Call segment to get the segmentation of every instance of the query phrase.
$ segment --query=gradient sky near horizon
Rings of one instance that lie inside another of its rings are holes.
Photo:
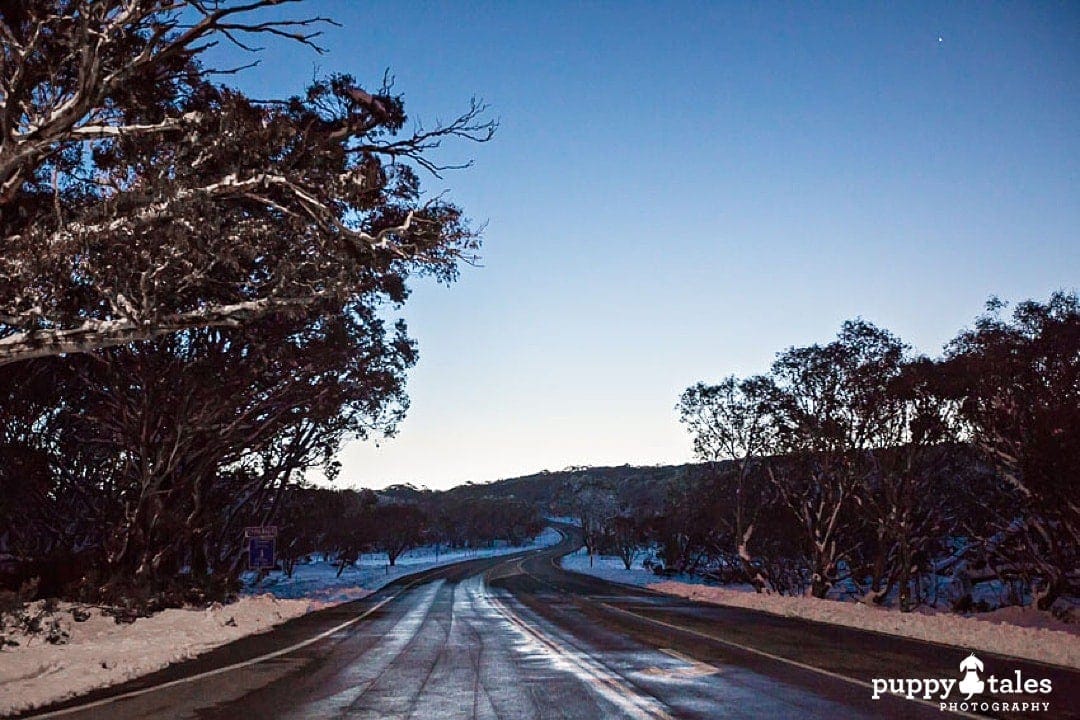
[[[696,381],[765,371],[779,349],[831,339],[844,319],[860,316],[888,328],[930,355],[976,317],[990,294],[1017,301],[1080,284],[1080,3],[951,3],[325,2],[288,7],[282,14],[322,13],[342,23],[322,37],[327,55],[272,41],[259,66],[227,81],[263,97],[296,94],[316,72],[347,71],[373,90],[389,67],[411,116],[428,122],[457,115],[473,95],[484,98],[501,124],[494,142],[449,147],[447,159],[475,159],[475,166],[427,186],[442,189],[485,227],[482,268],[467,268],[450,288],[419,281],[403,313],[420,345],[420,361],[409,377],[410,410],[395,439],[349,444],[342,453],[342,484],[377,488],[402,481],[437,488],[577,465],[682,463],[692,459],[690,443],[673,410],[680,391]]]

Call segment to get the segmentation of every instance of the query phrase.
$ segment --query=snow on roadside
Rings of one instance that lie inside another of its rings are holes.
[[[642,564],[651,556],[647,553],[643,553],[636,557],[631,566],[631,570],[626,570],[623,561],[615,556],[595,555],[591,560],[584,548],[580,549],[561,558],[561,566],[567,570],[587,574],[613,582],[644,587],[657,582],[659,577],[653,572]],[[704,585],[707,581],[697,576],[677,574],[671,578],[689,585]],[[753,589],[748,584],[746,589]]]
[[[999,621],[994,623],[996,613],[985,613],[991,617],[965,616],[948,613],[920,612],[902,613],[894,609],[875,607],[862,603],[812,598],[770,595],[668,581],[648,585],[650,589],[691,599],[764,611],[775,614],[841,625],[955,646],[970,650],[979,650],[1076,668],[1080,668],[1080,633],[1069,626],[1069,630],[1019,626],[1008,621],[1010,614],[998,614]],[[1053,618],[1046,618],[1040,625],[1052,625]],[[1023,611],[1034,616],[1035,611]]]
[[[656,581],[657,577],[652,571],[643,567],[642,562],[648,556],[643,554],[635,559],[630,570],[626,570],[623,561],[616,556],[595,555],[591,560],[584,547],[578,550],[562,557],[560,561],[563,568],[575,572],[585,573],[609,581],[639,586],[643,586]]]
[[[967,616],[929,610],[906,613],[857,602],[758,594],[747,588],[716,587],[670,580],[658,582],[655,575],[645,578],[643,569],[625,570],[618,559],[598,557],[596,565],[590,569],[587,561],[576,554],[564,559],[564,567],[571,570],[694,600],[749,609],[957,646],[969,650],[980,650],[1080,669],[1080,627],[1060,621],[1046,613],[1015,607]]]
[[[414,549],[397,558],[396,565],[390,568],[385,553],[364,554],[355,565],[347,567],[339,578],[335,563],[315,562],[296,565],[292,579],[277,571],[256,583],[253,578],[248,576],[245,591],[252,594],[267,593],[282,599],[308,598],[325,606],[361,598],[383,587],[399,577],[448,564],[480,558],[498,556],[555,545],[562,539],[562,535],[550,527],[546,529],[531,542],[520,546],[497,545],[493,547],[476,549],[441,550],[437,555],[434,547],[428,546]]]
[[[163,668],[244,636],[269,630],[272,626],[308,612],[312,604],[306,600],[279,600],[268,595],[241,598],[238,602],[223,606],[217,604],[206,610],[170,609],[132,623],[120,625],[96,608],[90,609],[90,617],[83,622],[73,622],[71,615],[72,604],[61,602],[58,614],[71,637],[65,645],[50,645],[41,636],[17,638],[21,645],[0,651],[0,715],[10,714],[84,693],[96,688],[116,684]]]
[[[276,572],[257,585],[250,585],[237,602],[204,609],[169,609],[130,624],[119,624],[96,608],[89,608],[90,618],[76,623],[70,613],[74,605],[62,602],[56,615],[71,636],[66,644],[49,645],[42,636],[18,637],[19,645],[0,650],[0,717],[134,679],[246,636],[270,630],[273,626],[322,607],[364,597],[403,575],[472,558],[493,556],[557,544],[562,536],[550,528],[525,547],[496,547],[477,551],[440,553],[436,564],[434,549],[419,549],[398,560],[398,565],[386,573],[384,557],[365,556],[366,565],[346,570],[339,579],[334,568],[325,563],[298,566],[291,580]]]

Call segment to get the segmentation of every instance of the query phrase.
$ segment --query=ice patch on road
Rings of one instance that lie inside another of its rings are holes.
[[[341,682],[347,685],[347,689],[330,696],[317,703],[305,706],[284,716],[282,720],[304,720],[308,718],[329,718],[344,717],[349,707],[366,692],[369,688],[401,654],[418,633],[432,608],[436,596],[445,581],[441,579],[428,583],[419,591],[417,603],[384,635],[380,643],[364,654],[363,661],[351,664]]]

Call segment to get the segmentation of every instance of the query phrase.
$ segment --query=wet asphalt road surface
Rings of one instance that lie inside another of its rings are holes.
[[[562,571],[555,560],[575,545],[569,540],[556,548],[509,558],[490,558],[437,569],[397,582],[364,600],[290,622],[275,632],[240,641],[196,660],[76,702],[84,706],[56,707],[50,717],[117,720],[167,718],[207,720],[278,719],[424,719],[514,720],[620,718],[950,718],[935,702],[914,702],[890,696],[872,700],[872,678],[960,678],[958,666],[966,651],[732,608],[704,605]],[[1051,711],[1034,714],[989,712],[996,717],[1077,718],[1080,673],[980,653],[989,673],[1052,678],[1055,691],[1051,696],[1016,696],[999,699],[1051,701]],[[325,638],[265,660],[258,658],[325,632]]]

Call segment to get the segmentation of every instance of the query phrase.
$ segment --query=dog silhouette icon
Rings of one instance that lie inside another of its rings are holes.
[[[984,663],[972,653],[961,662],[959,668],[964,675],[958,685],[959,692],[967,694],[965,700],[969,700],[976,694],[980,694],[984,691],[985,683],[979,677],[979,673],[984,671]]]

